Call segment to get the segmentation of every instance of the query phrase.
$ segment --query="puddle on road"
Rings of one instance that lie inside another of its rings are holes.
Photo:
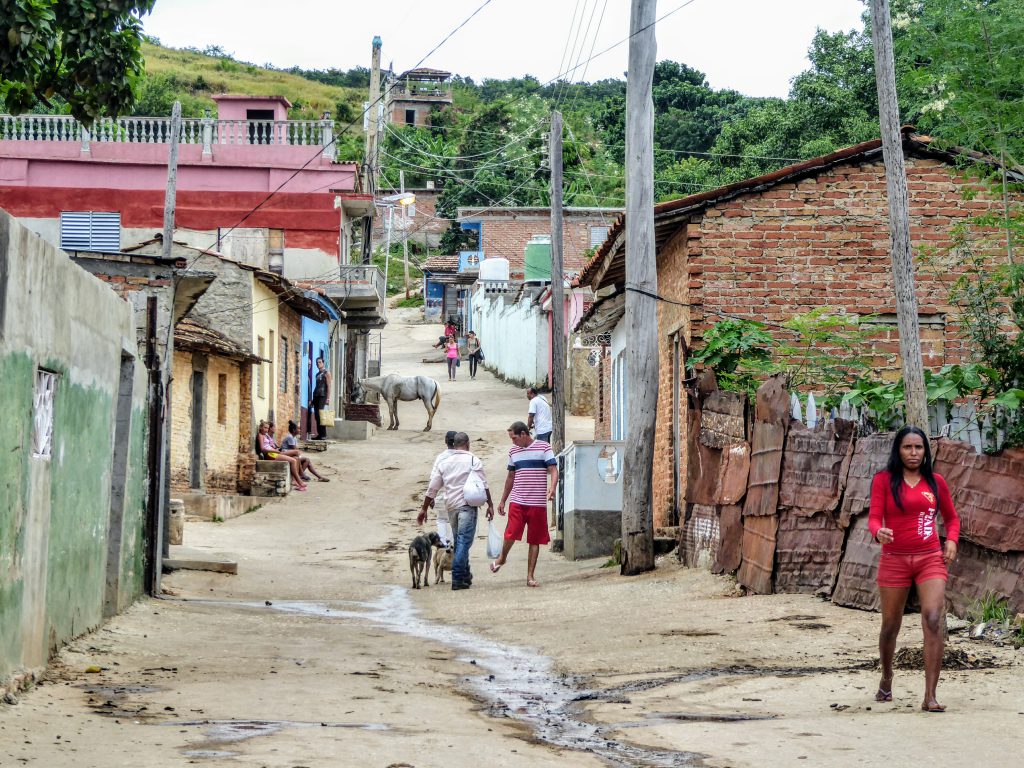
[[[196,758],[236,757],[239,753],[217,747],[253,738],[272,735],[286,728],[345,728],[362,730],[383,731],[390,730],[388,726],[381,724],[311,722],[276,720],[195,720],[189,721],[164,723],[163,725],[178,727],[188,727],[205,726],[204,739],[201,743],[195,743],[182,750],[183,755]]]
[[[554,672],[550,660],[529,650],[491,640],[461,629],[432,622],[419,615],[404,588],[394,587],[379,599],[365,603],[348,603],[359,610],[331,608],[321,604],[289,601],[274,602],[273,610],[339,620],[356,619],[373,623],[391,632],[433,641],[456,649],[464,654],[459,660],[475,663],[483,674],[469,678],[470,683],[488,704],[491,715],[509,717],[529,726],[536,738],[555,747],[591,752],[611,765],[623,768],[668,768],[697,765],[702,756],[692,753],[648,749],[612,738],[610,727],[584,721],[579,714],[580,691]]]

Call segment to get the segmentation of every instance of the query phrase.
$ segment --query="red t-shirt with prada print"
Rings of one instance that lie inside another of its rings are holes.
[[[869,518],[869,526],[872,537],[876,537],[879,529],[885,527],[891,528],[893,532],[893,542],[882,546],[883,553],[900,554],[920,554],[942,549],[937,531],[936,513],[941,514],[945,527],[947,541],[958,542],[960,522],[945,480],[938,474],[934,475],[937,487],[937,497],[923,477],[913,488],[903,480],[900,495],[902,509],[896,505],[892,493],[889,471],[881,471],[873,477]]]

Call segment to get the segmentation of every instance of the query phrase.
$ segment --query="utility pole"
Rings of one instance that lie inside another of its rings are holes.
[[[918,312],[910,237],[909,206],[904,154],[897,96],[889,0],[870,0],[875,63],[876,87],[878,95],[883,156],[886,173],[890,231],[892,244],[891,260],[905,392],[905,423],[928,430],[927,403],[920,340]]]
[[[380,66],[382,43],[380,36],[374,36],[372,43],[372,52],[366,124],[367,128],[364,164],[364,183],[368,194],[376,196],[378,189],[378,132],[380,101]],[[363,227],[362,260],[364,264],[370,264],[372,253],[372,217],[365,217]]]
[[[563,239],[563,162],[562,151],[563,131],[562,114],[552,110],[550,131],[551,185],[550,193],[551,205],[551,309],[552,313],[551,374],[553,428],[552,447],[556,455],[563,451],[565,439],[565,333]]]
[[[621,574],[633,575],[654,569],[652,471],[658,385],[658,340],[656,294],[657,288],[653,203],[653,113],[652,90],[656,51],[656,0],[632,0],[627,82],[626,125],[626,196],[625,325],[628,334],[627,359],[629,405],[623,473],[622,552]]]
[[[405,298],[409,300],[410,294],[410,285],[409,268],[408,251],[409,221],[407,215],[408,206],[402,203],[402,217],[401,221],[403,233],[403,256],[404,278]],[[404,179],[404,170],[400,170],[400,192],[404,194],[405,190]]]
[[[169,537],[169,518],[166,512],[169,474],[167,470],[169,433],[165,428],[169,420],[170,402],[169,394],[170,376],[170,362],[173,358],[173,287],[167,315],[168,328],[162,358],[157,345],[158,307],[157,297],[152,295],[147,298],[146,319],[146,364],[149,375],[149,438],[147,462],[148,479],[147,512],[145,528],[145,544],[146,568],[144,576],[144,586],[149,594],[160,595],[163,558],[168,555]],[[172,256],[176,203],[176,185],[181,123],[181,104],[175,100],[172,109],[168,138],[169,152],[165,194],[162,254],[167,260]]]

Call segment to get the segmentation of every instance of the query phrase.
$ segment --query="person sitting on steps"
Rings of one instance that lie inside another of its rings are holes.
[[[294,489],[298,491],[303,491],[307,490],[305,483],[301,480],[301,469],[299,461],[294,457],[283,454],[269,435],[269,423],[265,421],[260,421],[258,429],[257,442],[259,449],[259,454],[267,460],[288,462]]]
[[[300,466],[303,481],[308,481],[307,471],[321,482],[329,482],[328,478],[323,477],[314,467],[310,459],[301,453],[298,447],[297,435],[299,430],[297,424],[289,419],[287,432],[284,436],[279,450],[281,454],[296,458],[300,461]],[[275,430],[275,423],[269,422],[269,430],[272,441]]]

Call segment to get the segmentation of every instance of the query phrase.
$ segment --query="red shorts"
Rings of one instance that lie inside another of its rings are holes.
[[[882,553],[880,557],[876,583],[881,587],[890,587],[897,588],[910,587],[912,583],[918,584],[931,579],[948,580],[948,571],[941,551],[935,550],[930,552],[915,554],[904,554]]]
[[[528,506],[513,502],[509,504],[508,519],[504,534],[504,539],[518,541],[522,539],[524,531],[528,526],[527,537],[527,543],[533,545],[547,545],[550,541],[548,526],[548,511],[547,506]]]

